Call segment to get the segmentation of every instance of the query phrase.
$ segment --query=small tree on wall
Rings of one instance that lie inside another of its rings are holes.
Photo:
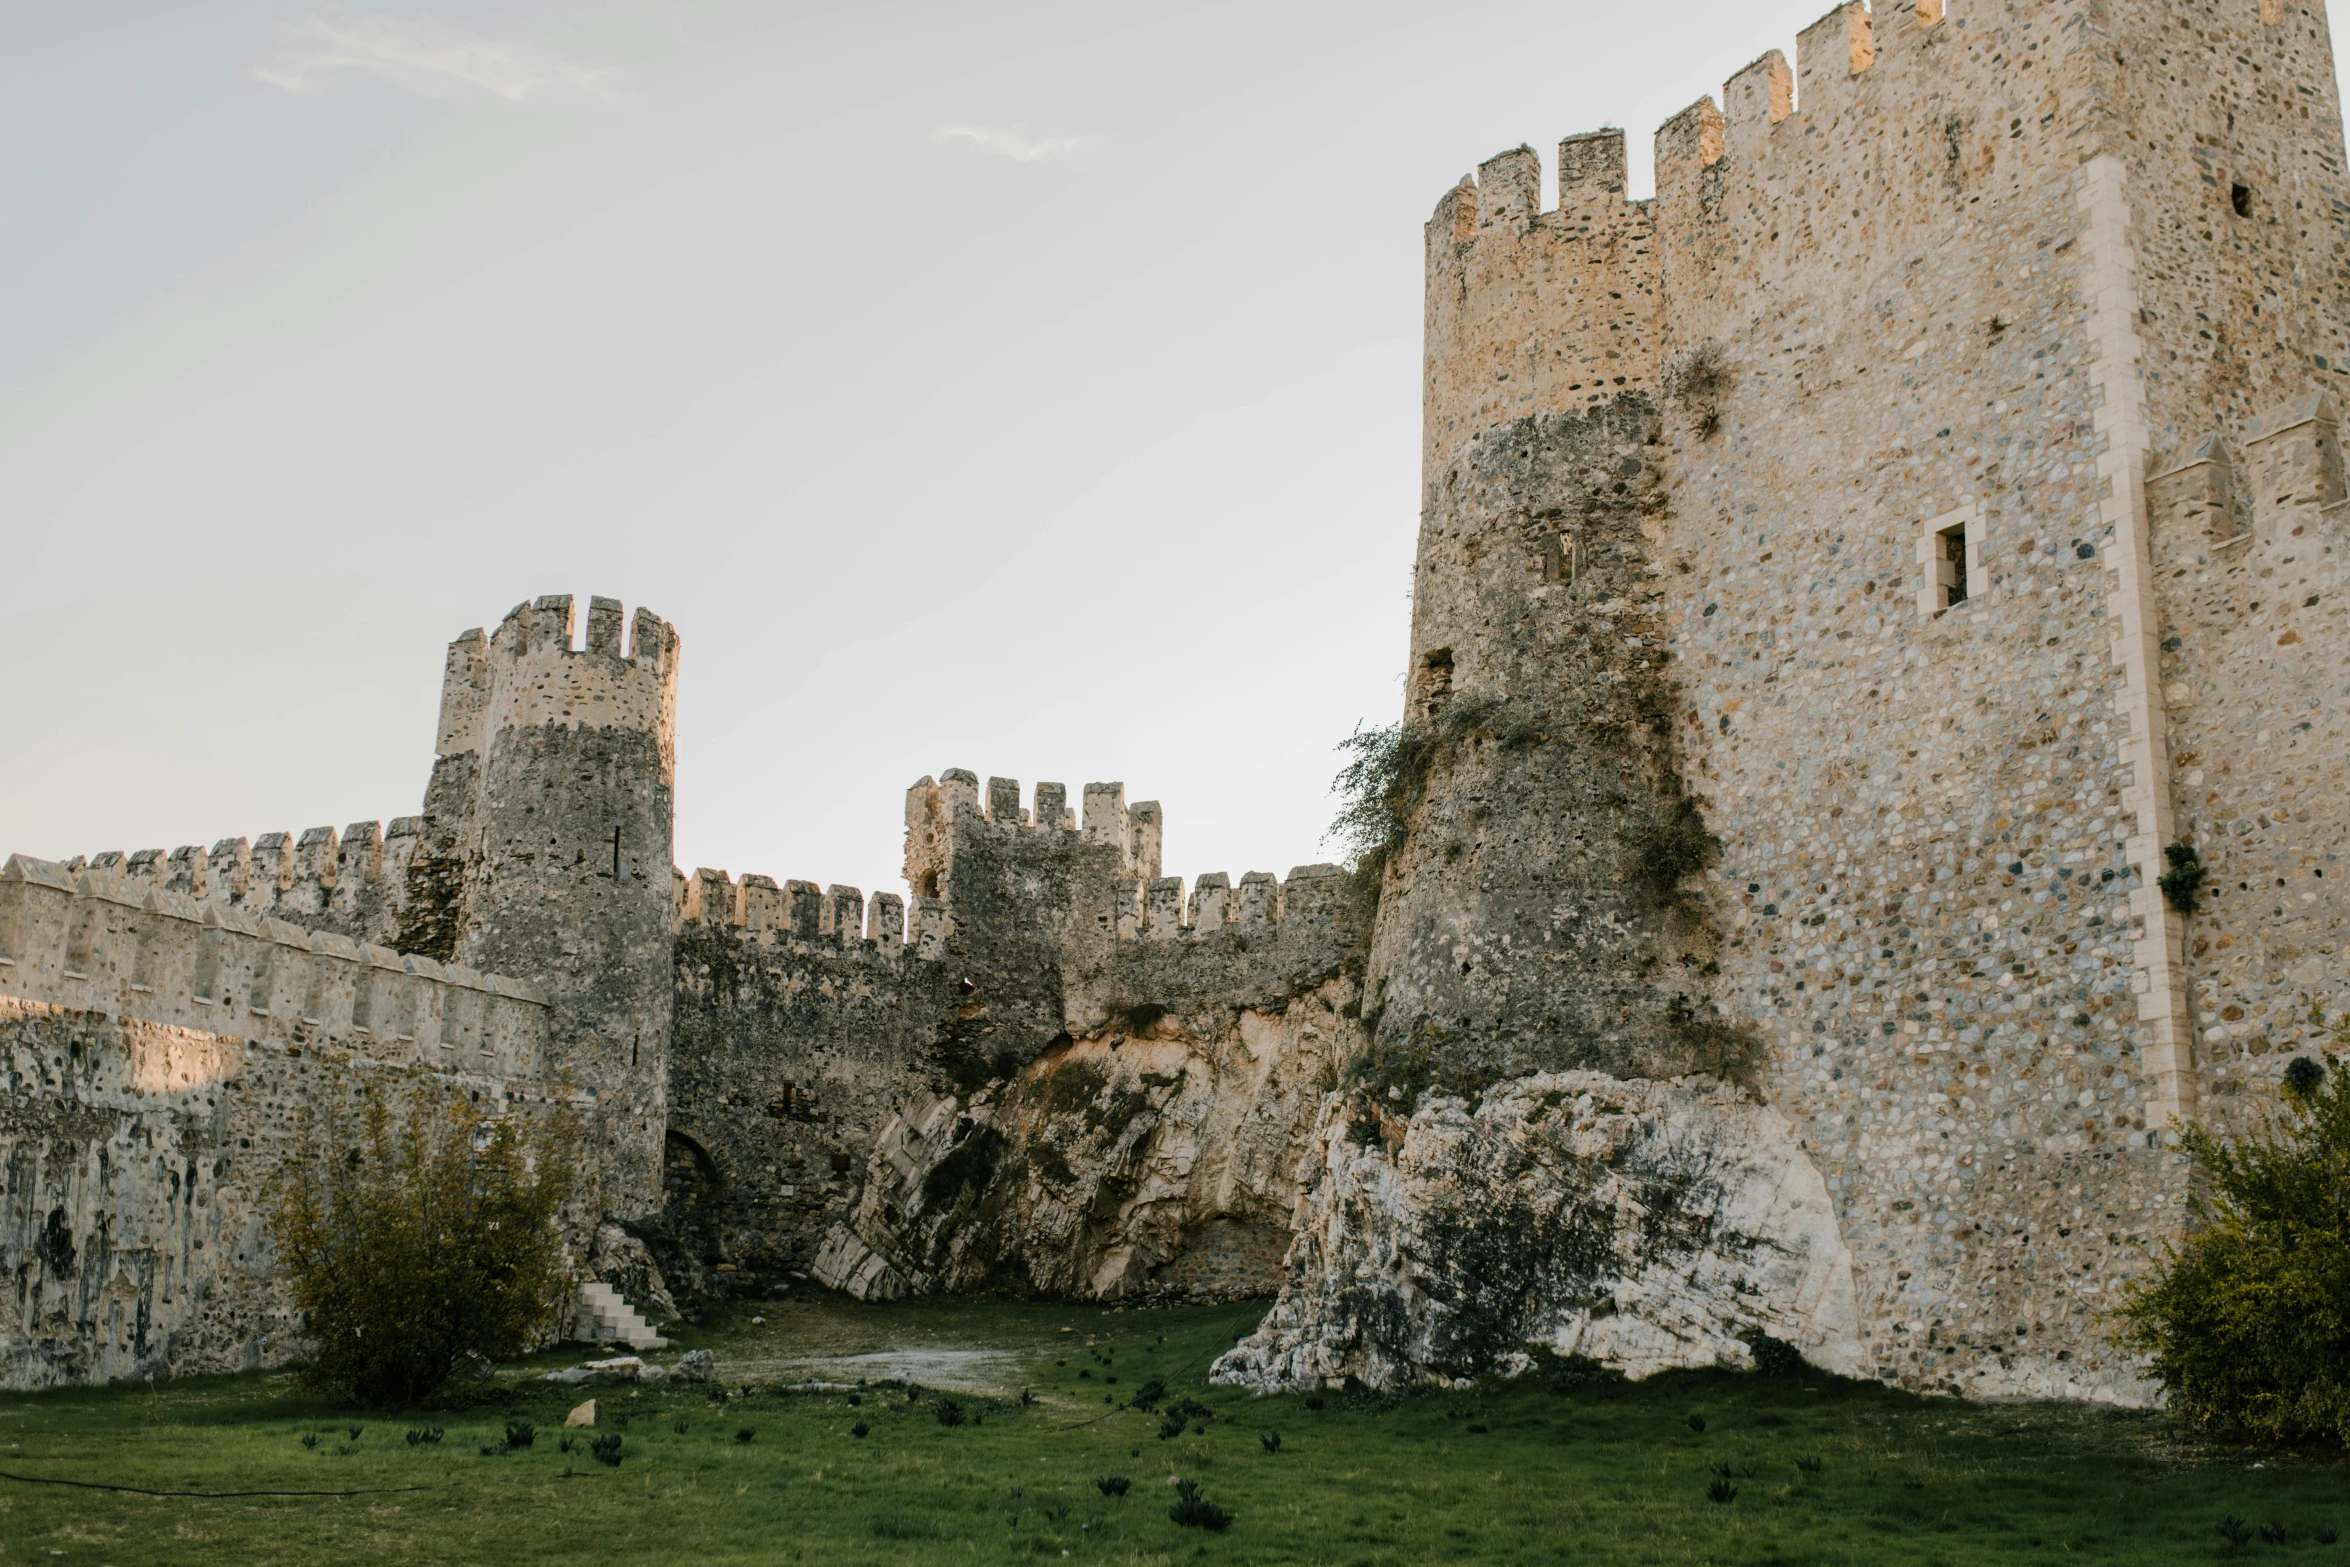
[[[2340,1063],[2303,1058],[2289,1063],[2278,1112],[2264,1131],[2231,1141],[2196,1126],[2181,1130],[2182,1145],[2198,1164],[2203,1186],[2192,1199],[2196,1231],[2157,1274],[2130,1287],[2116,1335],[2124,1346],[2147,1354],[2174,1407],[2207,1430],[2265,1440],[2350,1444],[2350,1100]]]
[[[414,1403],[441,1388],[466,1357],[509,1358],[532,1348],[556,1321],[569,1293],[558,1216],[571,1191],[579,1135],[567,1113],[536,1123],[514,1116],[493,1121],[462,1100],[433,1104],[420,1092],[398,1120],[382,1094],[371,1094],[353,1126],[339,1115],[303,1113],[295,1150],[278,1172],[270,1195],[269,1226],[312,1347],[297,1371],[304,1384],[368,1404]]]

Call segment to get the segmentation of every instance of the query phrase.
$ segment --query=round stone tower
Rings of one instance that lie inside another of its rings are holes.
[[[464,826],[467,842],[455,956],[469,966],[534,980],[551,990],[556,1014],[550,1065],[554,1075],[596,1096],[593,1125],[606,1210],[624,1219],[659,1209],[674,971],[672,839],[677,638],[671,626],[640,607],[624,652],[622,606],[612,599],[591,599],[585,649],[573,648],[573,600],[567,594],[516,607],[493,635],[453,651],[442,719],[442,756],[474,758]]]
[[[1649,540],[1663,519],[1659,284],[1652,203],[1626,201],[1623,135],[1605,131],[1562,146],[1558,207],[1541,211],[1536,154],[1523,148],[1497,156],[1445,198],[1428,228],[1424,482],[1402,763],[1404,820],[1387,860],[1369,973],[1378,1075],[1391,1084],[1467,1087],[1529,1072],[1586,1066],[1629,1077],[1736,1072],[1737,1043],[1710,1005],[1714,931],[1689,881],[1716,853],[1698,805],[1683,789],[1675,729],[1681,718]]]

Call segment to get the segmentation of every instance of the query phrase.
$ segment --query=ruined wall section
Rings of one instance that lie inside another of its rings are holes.
[[[2344,505],[2337,421],[2331,397],[2312,392],[2211,438],[2148,486],[2164,638],[2158,651],[2172,752],[2176,841],[2192,844],[2206,876],[2184,934],[2204,1120],[2223,1128],[2260,1122],[2289,1060],[2331,1047],[2334,1025],[2350,1007],[2344,970],[2344,851],[2350,847],[2350,781],[2341,762],[2350,674],[2350,506]]]
[[[0,1385],[14,1388],[280,1364],[295,1350],[297,1322],[275,1280],[260,1208],[264,1183],[291,1147],[302,1110],[329,1108],[374,1091],[462,1093],[501,1112],[569,1100],[536,1078],[547,1050],[547,998],[525,982],[436,965],[121,876],[14,857],[0,871],[0,1278]]]
[[[873,1139],[854,1213],[828,1233],[815,1273],[864,1297],[990,1285],[1065,1295],[1244,1294],[1270,1288],[1283,1250],[1311,1124],[1357,1034],[1361,902],[1335,866],[1299,867],[1284,884],[1265,874],[1202,876],[1188,895],[1182,879],[1158,876],[1163,819],[1155,803],[1126,806],[1120,784],[1088,785],[1079,815],[1059,785],[1040,785],[1028,810],[1016,782],[951,770],[909,792],[909,883],[944,895],[918,898],[907,959],[924,970],[922,1010],[908,1008],[891,1050],[909,1090]]]
[[[907,945],[903,901],[895,896],[749,875],[738,881],[706,868],[681,881],[664,1204],[657,1240],[671,1282],[704,1291],[771,1289],[812,1267],[827,1229],[847,1216],[881,1128],[935,1078],[929,1043],[960,1002],[959,987],[934,948],[927,960]]]

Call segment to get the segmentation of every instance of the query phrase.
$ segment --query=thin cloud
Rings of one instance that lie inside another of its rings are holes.
[[[320,94],[353,74],[369,75],[410,91],[437,96],[476,90],[519,104],[552,92],[575,92],[613,98],[607,70],[473,34],[430,19],[316,13],[281,30],[274,50],[253,68],[257,80],[295,94]]]
[[[933,140],[942,144],[965,142],[992,153],[1025,163],[1068,158],[1082,145],[1082,138],[1070,137],[1039,138],[1008,130],[958,124],[946,124],[935,128]]]

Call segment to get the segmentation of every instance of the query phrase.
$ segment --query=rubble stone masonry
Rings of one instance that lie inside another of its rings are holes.
[[[1767,1332],[1828,1367],[1930,1391],[2145,1401],[2154,1390],[2103,1331],[2119,1291],[2186,1221],[2176,1124],[2248,1125],[2343,1012],[2350,507],[2337,423],[2350,359],[2350,200],[2330,41],[2315,0],[1893,0],[1840,6],[1657,132],[1655,197],[1630,201],[1621,131],[1567,138],[1548,205],[1536,151],[1503,151],[1442,197],[1427,228],[1423,480],[1396,833],[1361,869],[1166,877],[1157,804],[946,770],[907,793],[905,895],[672,867],[677,633],[610,600],[539,599],[449,647],[434,769],[418,816],[52,865],[16,858],[0,876],[0,1382],[268,1362],[299,1340],[270,1286],[251,1196],[303,1103],[431,1086],[507,1105],[578,1103],[598,1132],[582,1268],[691,1295],[829,1286],[865,1298],[980,1288],[1128,1299],[1282,1294],[1216,1375],[1246,1385],[1464,1380],[1523,1369],[1537,1346],[1648,1370],[1739,1359]],[[2174,855],[2207,871],[2191,907],[2156,885]]]
[[[1442,200],[1429,227],[1427,438],[1410,721],[1482,703],[1473,737],[1445,754],[1384,886],[1369,982],[1381,1045],[1421,1038],[1512,1103],[1509,1073],[1573,1066],[1677,1076],[1670,1020],[1713,1015],[1754,1051],[1737,1069],[1825,1181],[1850,1258],[1857,1336],[1746,1291],[1658,1305],[1617,1261],[1494,1304],[1439,1258],[1424,1216],[1382,1212],[1322,1237],[1266,1333],[1226,1367],[1235,1380],[1474,1374],[1477,1360],[1398,1346],[1543,1341],[1568,1349],[1619,1309],[1678,1318],[1689,1359],[1766,1330],[1918,1389],[2142,1399],[2149,1389],[2101,1332],[2117,1290],[2182,1223],[2185,1173],[2164,1128],[2257,1105],[2342,995],[2343,486],[2332,396],[2349,338],[2342,127],[2323,9],[2301,4],[1962,3],[1840,7],[1801,34],[1795,70],[1774,50],[1658,133],[1654,201],[1622,202],[1621,138],[1602,132],[1561,146],[1557,207],[1541,211],[1534,153],[1502,153]],[[1655,829],[1624,746],[1642,731],[1652,764],[1669,758],[1720,853],[1671,920],[1641,919],[1625,836]],[[1601,1165],[1554,1188],[1602,1177],[1711,1226],[1733,1222],[1747,1176]],[[1447,1187],[1424,1168],[1456,1103],[1438,1096],[1387,1136],[1398,1179],[1473,1213],[1486,1177],[1466,1154]],[[2195,845],[2216,889],[2191,920],[2155,888],[2170,844]],[[1477,1265],[1540,1274],[1572,1246],[1520,1257],[1481,1246]]]

